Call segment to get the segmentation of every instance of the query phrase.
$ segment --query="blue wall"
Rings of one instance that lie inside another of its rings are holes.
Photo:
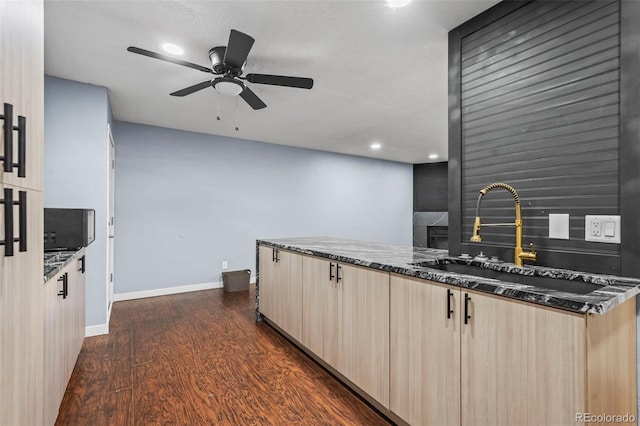
[[[107,247],[108,165],[107,124],[110,115],[107,88],[85,84],[53,77],[45,76],[44,107],[44,207],[91,208],[96,210],[96,239],[86,250],[86,326],[104,325],[107,320],[107,269],[106,265]]]
[[[250,268],[255,275],[255,242],[256,238],[307,236],[331,236],[412,245],[412,199],[413,174],[412,165],[181,131],[115,121],[113,131],[116,148],[115,250],[115,294],[221,281],[221,261],[228,260],[230,270]]]

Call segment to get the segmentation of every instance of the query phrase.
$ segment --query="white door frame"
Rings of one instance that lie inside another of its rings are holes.
[[[108,211],[107,217],[108,221],[107,228],[107,245],[106,249],[107,254],[106,263],[107,267],[106,286],[106,291],[107,301],[106,305],[107,313],[107,324],[109,323],[112,307],[114,295],[114,243],[115,245],[114,222],[115,184],[115,144],[111,130],[111,126],[107,123],[107,143],[108,157],[107,201]]]

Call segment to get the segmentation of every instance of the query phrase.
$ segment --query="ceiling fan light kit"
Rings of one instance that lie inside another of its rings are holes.
[[[242,77],[247,58],[255,40],[247,34],[231,29],[227,46],[219,46],[209,49],[209,56],[211,63],[211,68],[206,67],[132,46],[126,49],[131,52],[194,69],[207,73],[221,76],[213,79],[204,81],[172,93],[170,95],[181,97],[197,92],[211,86],[220,94],[231,96],[239,96],[254,109],[261,109],[267,106],[242,80],[255,84],[260,84],[309,89],[313,88],[313,79],[309,78],[262,74],[248,74]]]
[[[234,97],[240,95],[244,91],[246,87],[242,82],[232,78],[223,77],[219,77],[211,81],[211,85],[215,88],[218,93],[222,95]]]

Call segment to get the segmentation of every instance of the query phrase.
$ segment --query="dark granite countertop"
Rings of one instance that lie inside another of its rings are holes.
[[[530,266],[518,267],[512,263],[454,257],[449,257],[446,250],[430,249],[325,237],[306,237],[302,238],[270,239],[257,240],[257,243],[370,268],[433,281],[551,307],[579,313],[602,314],[640,293],[640,279],[590,273],[539,266]],[[482,269],[513,274],[521,283],[437,269],[448,264],[478,266]],[[576,291],[560,291],[528,284],[526,276],[542,278],[557,278],[570,280]]]
[[[83,248],[79,250],[44,252],[44,269],[43,274],[45,283],[54,276],[62,269],[74,259],[79,259],[84,252]]]

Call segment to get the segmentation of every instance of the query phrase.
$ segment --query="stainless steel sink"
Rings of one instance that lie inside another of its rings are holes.
[[[455,263],[435,262],[431,261],[413,263],[414,266],[430,268],[455,273],[494,279],[507,282],[527,285],[564,292],[583,295],[590,293],[603,287],[603,285],[589,283],[577,280],[570,280],[558,278],[543,277],[536,275],[533,269],[534,275],[526,275],[513,272],[500,271],[477,265],[462,263]]]

